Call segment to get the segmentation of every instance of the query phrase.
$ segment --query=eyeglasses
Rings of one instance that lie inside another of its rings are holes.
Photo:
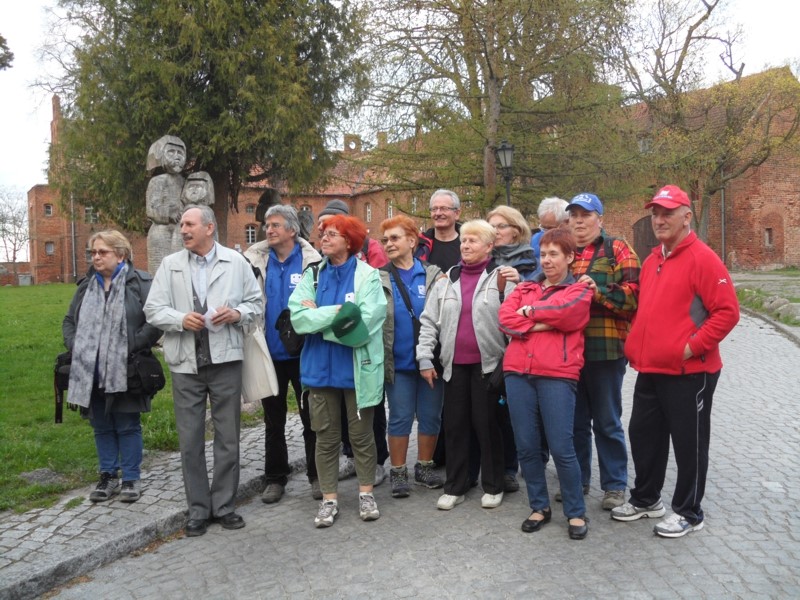
[[[96,256],[100,255],[98,256],[104,257],[114,252],[113,250],[105,249],[98,249],[96,250],[94,249],[89,251],[92,257]]]
[[[380,239],[380,244],[385,245],[389,243],[389,242],[393,243],[397,243],[398,241],[402,239],[407,236],[397,235],[389,235],[391,236],[384,237]]]
[[[503,231],[503,230],[516,226],[506,223],[500,223],[496,225],[493,225],[494,229]]]
[[[435,207],[431,207],[430,209],[430,213],[433,214],[441,212],[453,211],[454,212],[458,210],[457,208],[453,207],[442,206],[439,206]]]
[[[321,239],[322,238],[327,238],[334,239],[338,237],[347,237],[342,234],[336,231],[332,230],[326,230],[320,234]]]
[[[284,223],[271,222],[273,223],[265,223],[264,226],[264,230],[274,229],[275,230],[284,227]]]

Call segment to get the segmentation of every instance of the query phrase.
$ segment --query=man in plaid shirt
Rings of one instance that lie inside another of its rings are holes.
[[[595,194],[583,193],[573,198],[568,206],[569,223],[579,247],[571,269],[577,281],[587,283],[594,292],[589,323],[585,330],[585,363],[578,383],[574,427],[574,444],[581,470],[584,493],[588,493],[591,474],[593,430],[598,456],[601,489],[605,492],[601,508],[610,510],[624,503],[627,484],[627,449],[621,420],[622,408],[621,388],[626,365],[623,348],[637,304],[640,261],[632,248],[623,240],[610,237],[602,228],[603,204]]]

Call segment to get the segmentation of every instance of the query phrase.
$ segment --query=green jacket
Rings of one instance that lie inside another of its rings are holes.
[[[384,361],[383,324],[386,317],[386,300],[384,296],[378,271],[362,261],[358,261],[354,279],[355,303],[361,311],[361,318],[366,325],[370,335],[368,341],[362,346],[353,348],[353,361],[356,398],[358,408],[367,408],[379,404],[383,398]],[[315,301],[316,293],[313,271],[309,269],[305,271],[301,280],[289,299],[288,306],[290,310],[292,324],[297,333],[302,334],[322,333],[325,342],[340,343],[331,330],[331,325],[337,313],[337,305],[312,308],[302,306],[303,299]],[[321,364],[305,365],[301,357],[301,370],[305,368],[323,369],[328,367]],[[326,257],[320,265],[319,276],[329,264]]]

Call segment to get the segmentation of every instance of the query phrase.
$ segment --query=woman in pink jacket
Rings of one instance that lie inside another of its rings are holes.
[[[522,522],[522,531],[529,533],[538,531],[552,516],[541,451],[542,433],[546,438],[560,479],[564,513],[568,520],[568,534],[571,539],[584,539],[589,531],[581,483],[581,474],[573,444],[573,428],[576,388],[580,370],[583,365],[583,330],[588,322],[592,293],[586,284],[576,282],[569,269],[575,255],[576,243],[569,230],[559,228],[544,232],[540,242],[543,273],[538,280],[519,284],[502,305],[499,312],[500,329],[512,338],[505,354],[503,366],[507,397],[518,455],[526,485],[532,514]]]

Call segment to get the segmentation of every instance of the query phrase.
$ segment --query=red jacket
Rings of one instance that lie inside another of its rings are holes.
[[[576,283],[571,274],[559,285],[544,288],[540,282],[525,282],[519,284],[501,306],[499,312],[500,329],[512,338],[506,351],[503,366],[504,372],[578,380],[584,361],[584,330],[589,320],[592,292],[586,284]],[[529,332],[529,328],[538,323],[551,325],[552,331]],[[531,305],[533,309],[527,318],[516,312],[520,307]]]
[[[625,347],[625,353],[633,368],[640,372],[674,375],[703,372],[714,373],[722,368],[719,344],[739,321],[739,305],[729,273],[717,255],[691,231],[678,245],[668,257],[664,258],[661,245],[656,246],[644,262],[641,270],[639,303]],[[688,360],[683,360],[684,348],[688,342],[693,354]]]

